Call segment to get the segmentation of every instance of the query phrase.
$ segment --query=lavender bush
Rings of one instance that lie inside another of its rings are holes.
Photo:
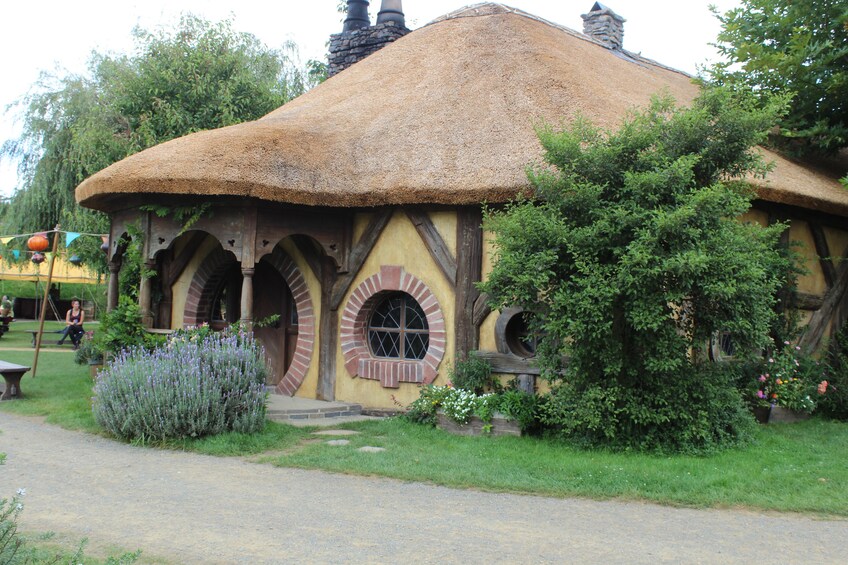
[[[134,349],[123,352],[99,374],[94,390],[93,409],[96,421],[115,436],[128,439],[158,440],[212,435],[231,430],[246,433],[258,432],[265,425],[266,395],[264,388],[266,370],[261,349],[250,333],[234,330],[211,335],[182,333],[152,351]]]

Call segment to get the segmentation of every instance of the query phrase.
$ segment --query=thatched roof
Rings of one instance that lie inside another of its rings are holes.
[[[652,95],[664,90],[685,104],[698,93],[689,76],[626,52],[614,52],[583,35],[499,4],[479,4],[447,15],[393,43],[258,121],[185,136],[135,154],[90,177],[77,188],[76,197],[83,205],[109,211],[127,194],[223,195],[252,197],[273,202],[347,207],[419,203],[458,204],[505,201],[527,186],[525,167],[542,156],[533,125],[544,121],[558,123],[580,112],[602,126],[615,127],[629,109],[647,104]],[[819,174],[770,154],[779,163],[762,191],[763,198],[848,215],[848,195],[831,176]]]

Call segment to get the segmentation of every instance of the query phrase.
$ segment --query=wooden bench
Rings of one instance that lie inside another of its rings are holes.
[[[36,345],[36,339],[39,333],[39,330],[24,330],[31,334],[31,346],[34,348]],[[44,330],[40,333],[42,333],[42,345],[43,343],[45,334],[61,334],[65,330],[61,329],[59,330]]]
[[[23,397],[20,388],[20,381],[22,377],[31,367],[13,364],[4,361],[0,361],[0,372],[6,381],[4,393],[0,397],[0,401],[10,400]]]

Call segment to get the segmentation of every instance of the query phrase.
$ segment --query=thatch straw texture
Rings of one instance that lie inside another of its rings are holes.
[[[485,4],[458,11],[406,36],[258,121],[186,136],[133,155],[89,178],[78,187],[76,197],[84,205],[109,211],[126,194],[222,195],[251,197],[274,202],[345,207],[420,203],[461,204],[505,201],[527,186],[525,166],[540,159],[541,151],[533,126],[544,121],[556,124],[580,112],[602,126],[615,127],[629,109],[647,104],[652,94],[665,91],[686,104],[698,93],[688,76],[633,55],[613,52],[580,34],[499,5]],[[779,164],[762,191],[766,199],[848,214],[848,194],[833,179],[771,155]]]

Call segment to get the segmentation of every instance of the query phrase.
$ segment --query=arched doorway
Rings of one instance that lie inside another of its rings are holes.
[[[254,334],[264,347],[269,368],[268,384],[277,385],[291,365],[298,338],[298,318],[297,309],[293,301],[291,291],[282,274],[268,262],[264,260],[257,263],[253,279],[254,295]]]

